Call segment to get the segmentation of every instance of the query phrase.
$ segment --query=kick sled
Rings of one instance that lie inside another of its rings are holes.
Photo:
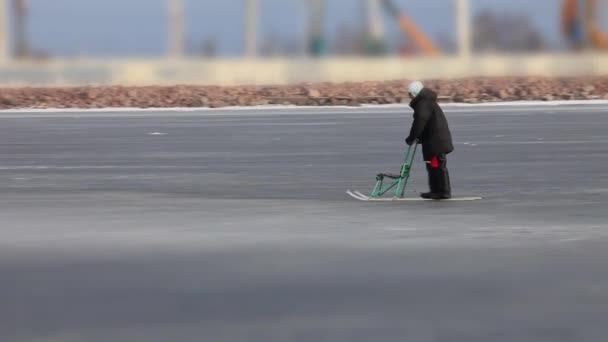
[[[405,153],[405,159],[399,174],[380,173],[376,177],[376,182],[370,194],[366,195],[358,191],[347,190],[347,194],[351,197],[357,200],[370,202],[375,201],[382,202],[405,201],[432,201],[431,199],[415,198],[406,198],[405,195],[406,188],[409,181],[415,156],[418,149],[418,144],[414,144],[409,146]],[[463,197],[461,198],[453,198],[445,201],[473,201],[483,199],[479,197]],[[388,193],[392,193],[392,197],[386,197]]]

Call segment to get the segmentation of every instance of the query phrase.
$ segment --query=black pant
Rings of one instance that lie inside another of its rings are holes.
[[[429,184],[431,193],[435,194],[446,195],[451,195],[451,186],[450,181],[449,172],[447,168],[447,161],[446,154],[441,154],[436,157],[435,163],[431,161],[433,160],[426,161],[426,165],[429,178]]]

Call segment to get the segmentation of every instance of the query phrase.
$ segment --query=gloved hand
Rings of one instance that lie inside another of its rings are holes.
[[[405,139],[406,144],[409,146],[413,145],[415,141],[415,139],[413,139],[410,137],[409,137]]]

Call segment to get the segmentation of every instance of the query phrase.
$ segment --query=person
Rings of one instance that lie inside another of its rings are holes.
[[[437,93],[427,88],[419,81],[415,81],[410,84],[408,88],[408,92],[411,99],[410,105],[414,111],[414,119],[409,136],[406,140],[407,145],[411,146],[415,143],[420,143],[422,146],[424,161],[425,161],[429,180],[430,192],[422,193],[421,197],[427,199],[439,200],[450,199],[452,195],[449,173],[447,166],[447,155],[454,150],[451,133],[449,128],[447,119],[443,111],[437,102]]]

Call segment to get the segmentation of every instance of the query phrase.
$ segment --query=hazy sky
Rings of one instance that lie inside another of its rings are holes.
[[[129,54],[146,55],[160,55],[165,51],[166,37],[165,0],[31,0],[30,37],[34,46],[55,55],[78,54],[125,55]],[[222,53],[234,55],[240,52],[242,44],[243,0],[185,0],[187,5],[187,36],[190,43],[199,45],[204,38],[215,35],[219,37],[219,48]],[[506,11],[536,13],[534,23],[550,40],[556,42],[560,40],[558,22],[559,9],[557,0],[472,0],[473,11],[477,12],[484,8]],[[297,35],[303,32],[305,23],[304,0],[261,0],[260,34],[274,32],[284,35]],[[453,36],[452,0],[396,0],[398,4],[409,13],[424,30],[432,36],[441,33]],[[333,32],[338,25],[349,23],[356,25],[361,19],[358,0],[328,0],[328,32]],[[398,35],[394,22],[387,20],[385,25],[391,34]]]

